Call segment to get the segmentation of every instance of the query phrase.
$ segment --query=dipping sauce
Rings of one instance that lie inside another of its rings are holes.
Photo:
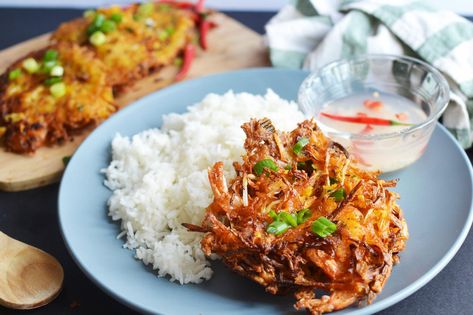
[[[335,141],[344,145],[357,160],[361,167],[370,170],[380,170],[384,172],[393,171],[404,167],[414,162],[421,156],[427,145],[428,137],[417,135],[388,137],[382,141],[375,140],[377,135],[398,134],[403,130],[427,120],[428,115],[420,106],[407,98],[398,95],[378,92],[370,93],[366,92],[352,95],[326,103],[322,108],[317,117],[320,128]],[[355,135],[351,137],[338,134],[343,132]],[[356,135],[364,135],[369,136],[361,140]]]

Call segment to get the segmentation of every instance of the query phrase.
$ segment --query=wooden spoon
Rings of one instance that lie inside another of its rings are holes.
[[[11,238],[0,231],[0,305],[10,308],[17,309],[33,309],[47,304],[58,296],[62,286],[64,275],[63,269],[59,262],[52,256],[41,250]]]

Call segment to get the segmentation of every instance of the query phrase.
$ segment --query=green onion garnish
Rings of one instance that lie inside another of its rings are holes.
[[[171,9],[170,5],[163,3],[165,4],[158,4],[158,7],[157,8],[162,11],[169,11]]]
[[[274,161],[270,159],[264,159],[260,161],[259,161],[254,165],[253,170],[256,175],[260,175],[263,173],[264,169],[264,168],[268,168],[274,171],[277,171],[278,169],[278,168]]]
[[[102,26],[106,19],[104,15],[100,13],[98,14],[96,14],[92,23],[92,25],[93,25],[98,28],[102,27]]]
[[[344,188],[339,188],[329,195],[335,199],[335,201],[339,202],[346,198],[346,194]]]
[[[52,76],[59,77],[63,76],[64,72],[64,68],[62,66],[56,65],[51,69],[50,74]]]
[[[56,61],[58,57],[58,51],[53,49],[50,49],[46,51],[43,57],[43,61],[46,62]]]
[[[135,16],[135,19],[140,19],[146,17],[147,17],[153,13],[154,7],[153,3],[151,2],[145,2],[147,3],[143,3],[138,7],[137,12]]]
[[[173,27],[167,27],[165,30],[165,31],[168,35],[169,36],[173,35],[175,31],[175,28]]]
[[[284,169],[289,171],[290,169],[291,171],[292,167],[290,164],[287,164],[284,168]]]
[[[50,86],[57,83],[62,82],[62,78],[60,77],[54,77],[46,79],[43,83],[48,86]]]
[[[123,19],[123,15],[120,13],[113,13],[112,15],[111,13],[110,20],[111,20],[118,24],[121,23],[122,19]]]
[[[19,69],[15,69],[11,71],[10,71],[8,76],[9,80],[14,80],[18,78],[22,75],[22,73],[21,69],[17,68]]]
[[[287,223],[279,221],[275,221],[268,225],[268,226],[266,231],[271,234],[279,235],[285,232],[289,229],[289,225]]]
[[[100,28],[100,32],[101,31],[105,33],[109,33],[115,30],[116,30],[116,23],[112,20],[105,20]]]
[[[296,216],[297,218],[297,223],[298,225],[304,223],[309,217],[310,219],[311,214],[310,210],[307,208],[305,208],[299,211],[298,211]]]
[[[336,224],[324,217],[319,217],[317,220],[312,223],[311,228],[312,232],[320,236],[321,237],[326,237],[336,231],[337,227]]]
[[[87,10],[83,12],[83,17],[85,18],[94,17],[96,13],[96,11],[94,10]]]
[[[282,221],[293,227],[296,227],[297,225],[297,219],[295,214],[293,214],[286,212],[282,211],[281,213],[280,211],[280,217]]]
[[[270,210],[268,214],[269,214],[270,217],[274,220],[278,220],[278,216],[276,212],[274,210]]]
[[[180,66],[182,65],[183,61],[183,59],[179,57],[177,57],[174,61],[174,65],[179,67]]]
[[[301,153],[303,148],[308,144],[309,144],[309,139],[305,137],[301,137],[294,146],[293,148],[293,152],[298,155]]]
[[[57,82],[59,83],[55,83],[50,86],[50,92],[54,97],[59,98],[65,95],[66,93],[66,84],[65,86],[64,82]]]
[[[41,67],[41,72],[43,72],[47,74],[51,74],[50,73],[53,67],[57,65],[57,61],[55,60],[50,60],[52,61],[47,61],[43,62],[42,66]]]
[[[329,178],[330,185],[332,185],[338,183],[338,180],[336,178],[332,177]]]
[[[159,40],[163,41],[167,39],[169,36],[169,34],[165,31],[160,31],[158,36]]]
[[[35,73],[39,70],[40,66],[38,62],[33,58],[28,58],[24,60],[22,64],[23,68],[29,73]]]
[[[94,45],[94,46],[98,46],[103,45],[106,41],[106,36],[103,32],[99,31],[96,31],[91,35],[89,39],[90,43]]]
[[[87,34],[90,35],[100,30],[101,30],[102,27],[106,19],[104,15],[100,13],[96,14],[93,20],[87,29]]]

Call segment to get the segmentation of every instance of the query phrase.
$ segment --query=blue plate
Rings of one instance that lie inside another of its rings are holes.
[[[269,295],[258,285],[232,273],[219,263],[214,263],[215,273],[211,280],[199,285],[180,285],[158,277],[140,262],[135,260],[131,251],[122,248],[123,241],[115,239],[120,228],[107,217],[106,203],[111,193],[103,184],[103,175],[99,172],[110,162],[110,143],[115,134],[132,135],[146,129],[161,126],[162,115],[171,112],[184,112],[187,106],[197,102],[210,92],[223,93],[230,89],[235,91],[263,94],[269,87],[285,99],[295,99],[300,84],[308,73],[301,71],[266,69],[253,69],[215,75],[181,83],[145,97],[117,113],[98,128],[86,139],[71,159],[62,180],[59,196],[59,219],[64,240],[72,256],[84,272],[105,291],[118,300],[139,311],[160,314],[258,314],[286,314],[295,312],[292,307],[293,296],[282,297]],[[400,203],[407,219],[410,235],[406,250],[401,255],[401,263],[396,266],[383,291],[371,305],[360,308],[349,308],[338,314],[370,314],[385,308],[405,298],[427,283],[452,259],[464,240],[472,223],[472,169],[464,152],[442,126],[438,125],[426,152],[420,160],[410,167],[392,175],[401,178],[397,189],[401,195]]]

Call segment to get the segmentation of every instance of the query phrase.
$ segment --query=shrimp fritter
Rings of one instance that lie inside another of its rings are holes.
[[[0,130],[4,137],[4,143],[7,150],[18,153],[31,153],[41,146],[57,144],[66,140],[75,132],[96,124],[110,116],[116,109],[113,103],[112,86],[106,82],[106,75],[105,68],[102,62],[94,58],[93,54],[85,48],[74,44],[62,43],[34,53],[16,62],[1,76],[0,93]]]
[[[398,254],[404,249],[408,235],[407,226],[400,208],[396,202],[398,195],[386,189],[396,185],[396,181],[385,181],[377,178],[378,174],[360,170],[356,167],[343,147],[327,139],[313,121],[304,121],[290,133],[276,131],[269,119],[252,120],[242,126],[247,136],[245,143],[246,154],[243,158],[243,163],[233,162],[237,176],[227,184],[223,174],[223,162],[218,162],[208,171],[214,199],[207,209],[201,226],[184,224],[190,231],[205,232],[201,245],[205,255],[217,254],[230,269],[263,285],[267,292],[274,294],[293,292],[296,298],[295,309],[304,309],[314,315],[342,309],[365,301],[370,303],[382,289],[391,273],[392,268],[399,260]]]
[[[107,8],[101,8],[94,11],[81,18],[68,22],[63,23],[52,35],[52,39],[58,42],[72,42],[86,47],[94,52],[95,56],[105,64],[107,70],[109,82],[117,91],[136,80],[144,77],[162,66],[170,64],[181,51],[194,34],[194,22],[190,11],[182,10],[169,4],[153,3],[135,4],[125,7],[114,6]],[[93,25],[102,25],[108,22],[112,24],[100,43],[92,39],[96,30]]]

